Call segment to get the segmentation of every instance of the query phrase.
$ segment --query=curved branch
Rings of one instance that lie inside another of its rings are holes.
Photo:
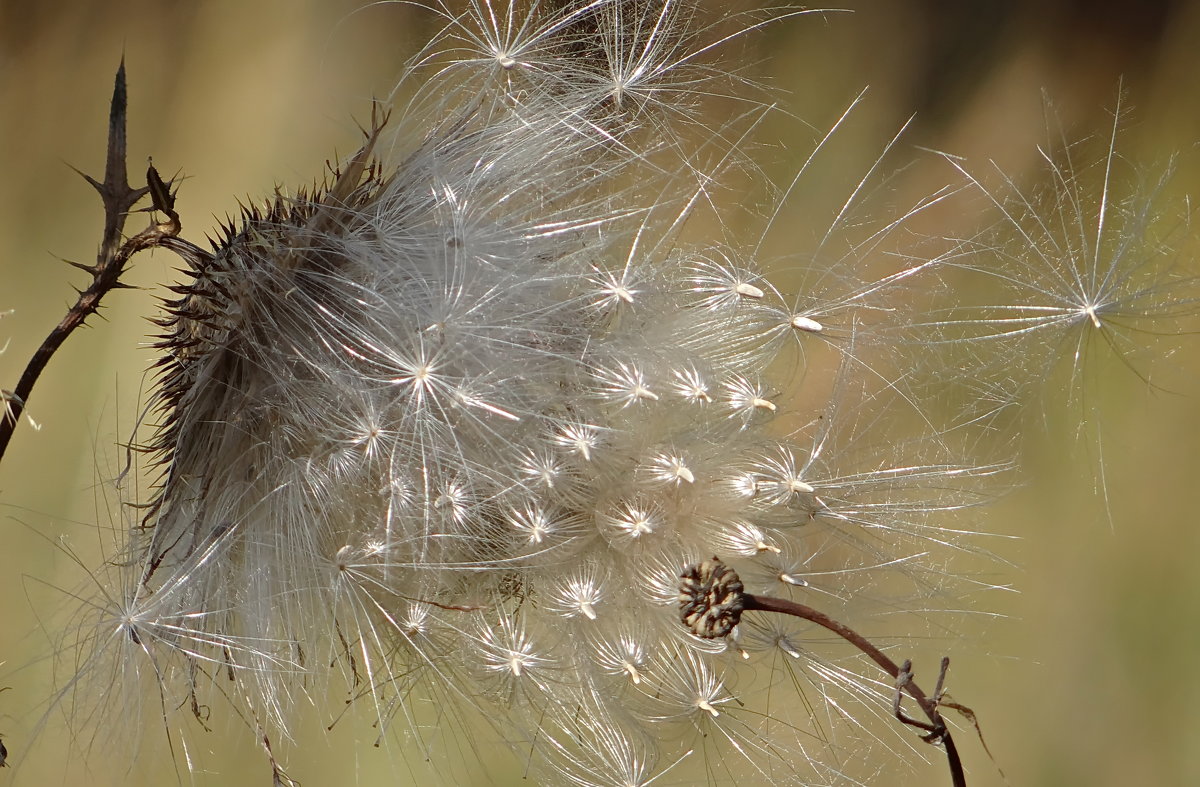
[[[102,299],[110,290],[127,287],[119,281],[129,259],[139,251],[160,246],[196,248],[176,237],[181,229],[179,218],[174,208],[174,195],[151,164],[147,176],[149,186],[134,189],[128,183],[126,163],[126,114],[127,104],[125,67],[122,59],[116,75],[110,110],[105,176],[103,182],[79,172],[101,195],[105,211],[105,226],[95,265],[72,264],[90,273],[93,279],[90,285],[80,292],[76,302],[31,357],[15,389],[0,391],[4,406],[0,416],[0,459],[2,459],[34,386],[51,359],[74,330],[99,308]],[[152,209],[166,215],[167,221],[150,225],[147,229],[122,242],[124,222],[135,204],[148,193],[152,196]]]
[[[897,681],[897,691],[906,690],[918,704],[929,720],[929,725],[906,717],[899,711],[899,702],[896,703],[896,715],[902,722],[925,729],[928,734],[925,738],[928,742],[941,743],[945,748],[949,762],[954,787],[966,787],[965,776],[960,758],[950,732],[940,714],[936,700],[929,697],[912,679],[909,662],[899,666],[868,640],[854,630],[812,607],[785,599],[758,596],[746,593],[742,595],[743,610],[781,613],[804,619],[828,629],[857,648]],[[948,659],[943,659],[943,671],[948,665]]]
[[[744,611],[760,611],[784,614],[807,620],[825,628],[858,648],[896,681],[894,712],[900,722],[925,731],[925,742],[944,745],[954,787],[966,787],[965,775],[956,746],[939,710],[943,681],[950,660],[944,658],[935,693],[932,699],[912,680],[911,661],[899,666],[868,640],[846,625],[809,606],[788,600],[746,593],[742,581],[731,567],[715,557],[700,563],[687,566],[680,577],[679,602],[682,623],[696,636],[713,639],[729,636],[738,624]],[[901,694],[907,690],[929,719],[928,723],[906,716],[901,707]]]

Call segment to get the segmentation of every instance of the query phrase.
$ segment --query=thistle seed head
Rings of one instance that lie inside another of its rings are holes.
[[[796,630],[738,632],[747,584],[762,597],[817,592],[845,600],[940,593],[947,582],[946,552],[961,549],[965,528],[940,521],[981,499],[973,484],[1005,469],[956,455],[957,425],[943,426],[891,369],[910,369],[904,347],[883,342],[861,315],[903,318],[905,301],[881,307],[894,286],[932,268],[934,261],[876,252],[918,210],[882,219],[859,244],[842,237],[867,225],[854,205],[867,177],[842,198],[813,258],[844,245],[837,272],[785,296],[760,248],[683,232],[688,223],[733,224],[707,203],[724,174],[744,159],[746,116],[713,129],[697,151],[684,134],[657,133],[691,121],[694,102],[718,96],[730,75],[705,57],[762,21],[729,32],[699,27],[691,4],[674,0],[579,0],[504,5],[472,0],[463,14],[438,5],[448,27],[415,61],[407,78],[430,77],[394,122],[377,112],[360,149],[317,188],[277,194],[227,226],[209,251],[193,250],[162,316],[150,453],[162,475],[111,572],[83,646],[109,648],[109,657],[78,660],[107,688],[130,671],[154,681],[165,713],[229,703],[278,741],[286,740],[298,714],[331,684],[425,750],[429,726],[419,708],[489,720],[542,781],[573,784],[649,785],[700,748],[734,780],[758,776],[786,784],[839,781],[843,753],[814,751],[813,700],[775,702],[779,680],[756,656],[783,653],[790,685],[817,685],[840,715],[858,719],[851,701],[885,708],[892,694],[815,655]],[[854,593],[883,574],[887,592]],[[780,384],[790,370],[805,396]],[[860,274],[882,264],[892,266],[880,279]]]

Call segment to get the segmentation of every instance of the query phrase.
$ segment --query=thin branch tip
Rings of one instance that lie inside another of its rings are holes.
[[[77,300],[30,358],[16,387],[3,392],[3,416],[0,420],[0,459],[5,452],[35,384],[52,357],[70,335],[98,310],[105,295],[115,289],[132,289],[120,280],[130,259],[139,251],[164,246],[186,257],[200,252],[197,248],[177,237],[182,228],[175,206],[175,194],[151,163],[147,172],[148,185],[134,189],[128,182],[126,122],[127,116],[127,91],[125,63],[123,56],[116,73],[110,106],[104,178],[100,181],[73,167],[100,195],[105,214],[103,234],[94,265],[70,264],[89,273],[93,280],[83,289],[76,288]],[[152,209],[167,216],[165,223],[152,221],[148,228],[127,239],[123,232],[126,220],[134,205],[148,194],[152,196]]]

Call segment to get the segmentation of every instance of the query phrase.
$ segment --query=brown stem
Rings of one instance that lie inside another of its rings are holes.
[[[72,264],[92,274],[93,282],[80,292],[76,302],[32,355],[14,391],[0,391],[4,406],[0,416],[0,460],[4,454],[40,374],[71,333],[99,308],[102,299],[110,290],[125,287],[119,280],[129,259],[139,251],[158,246],[192,246],[176,237],[180,230],[179,216],[174,209],[174,196],[152,165],[147,175],[150,186],[133,189],[128,182],[126,163],[126,114],[127,104],[125,70],[123,60],[116,75],[110,110],[105,176],[102,182],[80,173],[100,194],[105,210],[105,226],[95,265]],[[153,209],[167,215],[167,221],[153,224],[145,230],[122,243],[123,229],[128,212],[147,192],[153,197]]]
[[[907,665],[904,670],[868,640],[849,627],[813,608],[793,601],[744,593],[741,597],[743,601],[743,609],[786,614],[810,621],[829,630],[856,647],[871,659],[894,679],[901,681],[904,674],[903,684],[897,684],[912,696],[930,721],[929,726],[916,721],[916,725],[926,730],[931,734],[926,738],[931,741],[939,741],[945,746],[954,787],[966,787],[965,775],[954,741],[940,714],[936,701],[929,698],[908,674]],[[910,724],[916,720],[907,720]]]

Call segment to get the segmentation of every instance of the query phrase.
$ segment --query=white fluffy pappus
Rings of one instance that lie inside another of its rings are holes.
[[[859,715],[886,717],[892,687],[863,677],[857,658],[755,617],[730,640],[702,641],[681,627],[675,599],[683,566],[716,554],[739,566],[753,588],[782,596],[817,594],[846,611],[875,594],[919,614],[950,576],[945,560],[965,545],[940,517],[982,500],[976,484],[1007,466],[955,461],[954,427],[937,427],[905,391],[905,379],[867,354],[888,349],[856,315],[938,261],[898,257],[880,279],[849,281],[853,250],[838,249],[839,270],[814,291],[784,296],[752,249],[681,240],[681,228],[708,199],[729,160],[742,156],[740,116],[701,143],[726,155],[703,169],[685,139],[660,130],[691,118],[694,101],[738,93],[708,54],[765,22],[749,18],[695,29],[689,4],[660,0],[495,4],[481,0],[461,14],[434,8],[448,22],[405,79],[429,78],[394,124],[377,112],[362,147],[317,189],[278,196],[229,225],[211,250],[185,252],[188,279],[164,308],[149,457],[161,467],[160,483],[109,572],[117,578],[90,607],[100,622],[76,644],[89,650],[67,691],[101,675],[106,689],[131,672],[154,683],[161,715],[206,719],[226,703],[275,757],[309,703],[321,705],[339,675],[354,702],[369,706],[382,728],[426,756],[438,735],[416,720],[415,705],[436,700],[447,717],[488,719],[539,782],[630,787],[677,782],[792,784],[852,783],[864,733]],[[772,425],[790,406],[775,384],[780,365],[807,363],[795,343],[836,346],[829,400],[784,431]],[[942,192],[865,236],[862,255]],[[863,185],[859,182],[821,242],[838,231]],[[910,421],[917,435],[894,439]]]

